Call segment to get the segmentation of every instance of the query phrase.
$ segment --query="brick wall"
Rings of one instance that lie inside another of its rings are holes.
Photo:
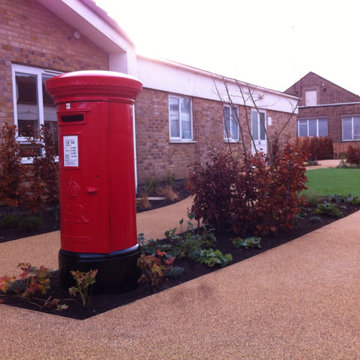
[[[214,101],[198,98],[192,98],[193,128],[194,142],[188,143],[171,143],[169,139],[169,120],[168,99],[169,93],[145,88],[137,98],[135,107],[137,159],[138,180],[140,184],[146,182],[150,175],[162,180],[167,173],[175,174],[176,178],[186,178],[189,166],[196,161],[205,162],[208,152],[211,148],[222,149],[230,145],[224,141],[223,114],[223,104],[219,101]],[[267,111],[267,117],[272,116],[272,125],[268,127],[269,138],[272,139],[289,119],[289,123],[280,139],[291,140],[295,139],[295,116],[281,112]],[[251,108],[239,107],[239,117],[243,124],[245,142],[247,149],[251,149],[248,128],[246,121],[251,119]],[[230,144],[233,150],[243,151],[243,143]]]
[[[6,122],[13,123],[13,109],[11,67],[12,63],[27,65],[60,71],[71,71],[87,69],[97,69],[108,70],[108,54],[100,49],[84,36],[79,40],[75,40],[72,35],[75,30],[36,1],[32,0],[2,0],[0,10],[0,125]]]
[[[345,105],[332,106],[312,107],[300,108],[299,110],[298,119],[304,119],[319,118],[323,117],[328,118],[328,136],[332,138],[334,142],[342,142],[342,117],[346,115],[355,115],[360,116],[360,104],[347,104]]]
[[[305,106],[305,91],[310,90],[317,90],[317,100],[318,104],[330,104],[348,102],[360,102],[360,97],[341,87],[321,77],[314,73],[311,72],[305,76],[289,88],[286,93],[297,96],[301,96],[299,106]]]
[[[352,142],[346,141],[348,142],[334,143],[334,158],[338,159],[346,156],[347,150],[348,152],[348,147],[351,146],[356,149],[359,150],[360,150],[360,142],[358,141],[354,142],[353,140]]]

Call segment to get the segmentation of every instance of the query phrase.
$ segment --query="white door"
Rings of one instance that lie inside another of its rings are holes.
[[[252,146],[252,152],[253,154],[257,152],[259,153],[261,152],[265,154],[267,153],[267,149],[266,128],[266,113],[261,111],[253,110],[251,111],[251,115],[252,123],[251,121],[252,131],[252,135],[253,139]]]

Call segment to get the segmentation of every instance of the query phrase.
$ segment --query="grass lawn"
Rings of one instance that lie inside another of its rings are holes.
[[[322,196],[327,196],[333,194],[338,194],[346,196],[350,194],[356,196],[360,196],[360,169],[351,169],[331,168],[326,169],[320,169],[308,170],[306,174],[308,178],[308,188],[305,192],[315,193]]]

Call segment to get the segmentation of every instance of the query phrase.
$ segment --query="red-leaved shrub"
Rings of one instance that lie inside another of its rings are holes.
[[[28,178],[29,190],[25,199],[26,206],[31,212],[44,211],[47,205],[53,206],[57,204],[59,199],[58,168],[58,164],[56,161],[56,144],[49,130],[46,126],[42,126],[39,133],[38,137],[30,139],[29,140],[34,146],[37,145],[40,147],[40,153],[32,153],[33,163],[28,172]]]
[[[202,218],[204,222],[215,226],[218,230],[230,228],[236,233],[243,235],[265,235],[276,232],[284,228],[291,228],[294,219],[299,211],[303,200],[299,194],[306,186],[305,169],[303,165],[304,158],[302,153],[297,145],[287,144],[283,149],[278,151],[270,164],[264,154],[241,156],[233,153],[212,151],[209,155],[209,161],[203,165],[195,164],[188,178],[188,189],[194,196],[192,211],[198,220]]]
[[[350,164],[356,165],[360,165],[360,150],[355,148],[351,145],[349,145],[347,149],[346,156],[346,162]]]
[[[299,137],[298,140],[302,152],[308,154],[305,160],[316,160],[333,159],[333,142],[331,138],[327,137]]]
[[[0,139],[0,201],[4,201],[8,206],[13,207],[19,206],[19,203],[25,192],[23,184],[25,169],[21,162],[20,148],[19,144],[16,140],[16,126],[6,124],[1,128]]]

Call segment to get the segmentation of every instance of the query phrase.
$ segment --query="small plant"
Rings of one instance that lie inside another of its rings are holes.
[[[145,193],[148,195],[156,195],[158,190],[159,184],[159,183],[158,179],[154,176],[150,175],[146,182],[145,187]]]
[[[37,216],[30,216],[26,217],[20,221],[19,226],[21,229],[21,230],[26,232],[29,231],[35,231],[39,229],[42,226],[43,222],[41,218]]]
[[[305,202],[310,206],[314,206],[318,204],[320,197],[320,195],[315,192],[316,191],[310,190],[309,191],[305,193],[304,198],[305,198]]]
[[[75,286],[69,288],[70,295],[75,296],[78,294],[80,295],[82,304],[85,308],[90,302],[90,296],[89,291],[92,285],[96,282],[95,278],[99,270],[95,269],[96,270],[90,270],[87,272],[74,271],[70,271],[72,275],[76,282]]]
[[[167,186],[173,187],[175,182],[175,174],[172,172],[167,172],[166,176],[165,177],[164,181]]]
[[[349,195],[345,198],[345,202],[348,203],[355,205],[360,205],[360,197],[355,196],[351,195]]]
[[[352,167],[348,164],[347,164],[345,160],[343,159],[342,158],[338,166],[336,167],[339,168],[346,169]]]
[[[219,265],[223,267],[229,264],[232,260],[232,255],[230,254],[226,254],[224,255],[219,249],[215,250],[211,248],[209,249],[204,249],[200,250],[199,255],[196,261],[199,263],[204,264],[210,267],[214,267],[215,265]]]
[[[14,214],[10,214],[3,216],[0,220],[0,228],[5,229],[15,229],[19,227],[20,219],[18,215]]]
[[[171,244],[164,242],[165,241],[150,239],[146,244],[142,245],[141,250],[143,254],[150,255],[157,255],[158,251],[168,253],[168,255],[173,256],[172,251],[173,253],[173,248]]]
[[[240,237],[238,237],[234,239],[233,238],[232,243],[235,248],[246,248],[244,249],[253,248],[261,248],[261,238],[259,237],[249,237],[244,239]]]
[[[19,263],[18,266],[23,272],[17,277],[13,276],[4,276],[0,278],[0,291],[5,295],[9,296],[13,295],[18,296],[27,301],[40,307],[39,302],[43,302],[44,306],[50,302],[37,297],[40,296],[45,296],[50,288],[50,270],[42,265],[39,268],[35,267],[28,263]]]
[[[214,246],[216,242],[216,238],[214,234],[213,229],[208,229],[204,226],[196,231],[194,225],[192,221],[195,216],[192,212],[188,216],[187,227],[185,231],[180,233],[181,234],[176,234],[176,228],[170,230],[165,233],[166,238],[176,242],[174,252],[175,256],[184,257],[194,258],[194,253],[196,253],[204,247],[209,247]],[[183,218],[179,221],[181,232],[183,228],[184,221]]]
[[[318,165],[318,161],[316,160],[307,160],[306,162],[306,166],[313,166]]]
[[[138,195],[141,196],[137,199],[137,203],[139,207],[141,210],[150,209],[152,206],[147,195],[147,194],[143,193],[145,194]]]
[[[322,223],[322,221],[321,217],[315,215],[310,217],[310,222],[313,223]]]
[[[154,291],[160,287],[171,271],[172,265],[175,259],[163,251],[157,250],[156,254],[149,255],[143,254],[139,258],[137,262],[138,267],[142,270],[142,274],[138,280],[138,283],[147,285]]]
[[[331,202],[336,202],[334,203],[339,204],[345,202],[345,197],[343,195],[339,194],[330,194],[328,197],[328,201]]]
[[[179,198],[178,194],[174,191],[173,187],[169,185],[166,186],[162,188],[158,191],[159,195],[165,197],[165,198],[170,200],[171,201],[175,201],[179,199]]]
[[[342,213],[339,208],[335,204],[325,201],[324,202],[318,205],[316,209],[312,212],[314,216],[315,215],[325,215],[331,217],[342,217],[343,214]]]
[[[20,275],[20,279],[25,285],[25,291],[21,295],[26,298],[30,298],[37,293],[44,295],[46,294],[50,287],[50,270],[44,266],[40,266],[40,268],[35,267],[28,263],[21,263],[17,266],[23,271]]]

